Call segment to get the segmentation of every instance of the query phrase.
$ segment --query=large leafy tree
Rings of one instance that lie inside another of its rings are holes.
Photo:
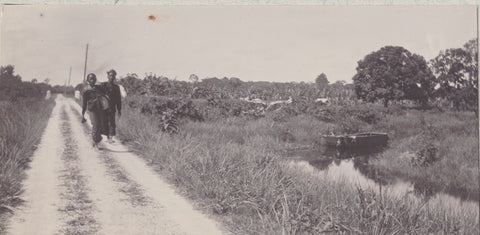
[[[1,82],[0,91],[0,100],[5,100],[9,99],[11,100],[15,100],[20,97],[24,96],[23,88],[21,78],[19,75],[15,75],[15,67],[12,65],[7,65],[5,66],[1,66],[0,69],[0,84]]]
[[[345,91],[345,87],[346,82],[342,80],[338,81],[337,81],[329,86],[329,97],[332,97],[343,98]]]
[[[5,66],[1,66],[0,69],[0,78],[4,80],[14,79],[18,81],[21,81],[21,76],[19,75],[14,75],[15,66],[11,65],[7,65]]]
[[[413,100],[421,103],[425,105],[432,94],[434,78],[425,60],[422,56],[411,53],[403,47],[395,46],[385,46],[379,50],[367,55],[364,59],[359,61],[356,69],[357,73],[353,77],[354,84],[357,97],[367,101],[372,102],[379,100],[383,101],[384,106],[388,105],[389,101],[396,100]]]
[[[478,56],[477,39],[472,39],[465,44],[462,48],[454,48],[443,51],[435,58],[430,61],[431,69],[436,77],[439,86],[436,92],[436,96],[452,101],[456,109],[463,107],[466,108],[477,108],[478,91]]]

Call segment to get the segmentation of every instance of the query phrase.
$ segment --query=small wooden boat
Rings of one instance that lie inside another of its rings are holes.
[[[369,133],[361,133],[341,135],[324,135],[325,145],[340,148],[354,148],[375,147],[387,145],[386,144],[388,140],[388,136],[387,133],[367,132]]]

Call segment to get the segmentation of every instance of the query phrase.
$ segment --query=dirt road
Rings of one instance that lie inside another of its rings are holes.
[[[56,104],[43,136],[39,147],[35,153],[24,186],[25,191],[23,197],[25,204],[16,210],[9,224],[9,234],[200,234],[220,234],[224,233],[218,224],[192,208],[190,204],[180,196],[137,156],[119,143],[112,144],[104,143],[100,150],[92,148],[89,133],[90,125],[80,123],[81,107],[71,99],[57,96]]]

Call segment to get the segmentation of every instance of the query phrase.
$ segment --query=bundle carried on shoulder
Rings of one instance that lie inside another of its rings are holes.
[[[90,111],[103,111],[108,109],[109,107],[109,97],[106,95],[102,93],[98,92],[94,92],[94,96],[90,98],[87,102],[87,109]]]

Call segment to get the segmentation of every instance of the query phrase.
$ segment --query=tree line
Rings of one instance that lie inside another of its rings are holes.
[[[386,46],[377,51],[370,53],[358,62],[357,72],[353,78],[355,93],[358,98],[370,102],[381,101],[386,107],[390,101],[401,100],[412,100],[425,106],[429,103],[444,101],[451,102],[456,109],[470,109],[477,110],[478,102],[478,56],[477,39],[472,39],[461,48],[454,48],[441,51],[439,55],[428,62],[421,56],[410,52],[405,48],[397,46]]]
[[[322,73],[316,78],[314,87],[311,83],[299,82],[280,83],[274,82],[245,82],[236,77],[226,78],[205,78],[200,80],[195,74],[190,75],[189,82],[183,81],[170,80],[166,77],[147,74],[143,80],[139,79],[137,74],[129,74],[121,79],[121,83],[126,87],[130,94],[180,96],[191,98],[233,98],[248,97],[253,99],[274,100],[288,99],[290,96],[297,100],[311,102],[318,98],[326,98],[342,101],[358,100],[375,103],[379,102],[386,106],[393,102],[400,101],[410,101],[423,106],[433,105],[440,106],[450,105],[459,110],[477,110],[478,102],[478,59],[477,39],[471,39],[463,47],[449,49],[440,52],[438,56],[427,62],[424,57],[413,53],[400,46],[386,46],[367,55],[357,63],[356,73],[352,79],[354,84],[349,84],[344,81],[340,81],[330,84],[326,75]]]
[[[29,81],[22,81],[22,77],[18,74],[15,74],[15,65],[7,65],[5,66],[0,66],[0,101],[6,100],[9,101],[14,101],[19,100],[25,98],[43,98],[49,90],[53,93],[65,93],[73,95],[75,89],[71,86],[67,86],[55,85],[53,86],[49,84],[50,80],[49,78],[44,79],[43,82],[40,82],[35,78]]]
[[[279,100],[292,98],[298,101],[309,103],[319,98],[327,98],[339,101],[340,105],[344,101],[361,100],[367,102],[380,102],[387,106],[392,102],[409,100],[424,106],[435,104],[450,105],[459,110],[477,110],[478,102],[478,57],[477,39],[472,39],[460,48],[452,48],[440,52],[438,56],[428,62],[422,56],[412,53],[400,46],[386,46],[367,55],[358,62],[352,85],[340,80],[330,84],[326,75],[322,72],[315,80],[315,85],[304,82],[290,82],[286,83],[270,82],[245,82],[236,77],[226,78],[205,78],[200,80],[195,74],[190,75],[189,81],[170,80],[166,77],[153,74],[147,74],[141,80],[137,74],[129,74],[120,78],[119,83],[123,85],[130,95],[168,96],[182,98],[226,99],[231,98],[235,99],[242,98],[269,100]],[[14,99],[31,94],[36,95],[44,94],[47,89],[55,93],[65,92],[65,86],[50,86],[47,79],[39,84],[35,78],[28,82],[21,82],[21,76],[14,74],[14,65],[1,66],[1,99]],[[81,90],[85,84],[78,84],[74,89]],[[73,93],[74,87],[67,87],[67,92]]]
[[[43,98],[45,95],[47,90],[51,90],[51,86],[46,83],[37,83],[36,80],[30,82],[26,82],[22,81],[22,77],[15,73],[15,67],[12,65],[0,66],[0,101],[16,101],[24,98],[28,98],[32,97],[37,98]]]

